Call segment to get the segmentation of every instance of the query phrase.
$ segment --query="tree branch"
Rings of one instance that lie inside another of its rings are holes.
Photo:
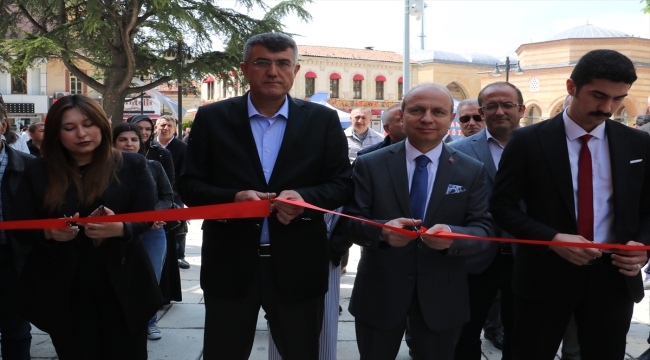
[[[106,90],[106,86],[100,83],[82,71],[76,66],[68,60],[62,57],[61,59],[64,65],[68,70],[68,71],[74,75],[84,83],[94,89],[103,94]]]
[[[90,64],[91,65],[100,69],[106,70],[110,69],[110,66],[104,65],[106,64],[99,63],[87,57],[69,49],[66,42],[66,46],[65,46],[63,51],[67,52],[70,56],[80,59]]]
[[[48,33],[47,29],[40,25],[31,15],[24,6],[20,5],[19,6],[19,10],[20,8],[21,12],[29,21],[36,29],[38,29],[40,34],[43,35]]]

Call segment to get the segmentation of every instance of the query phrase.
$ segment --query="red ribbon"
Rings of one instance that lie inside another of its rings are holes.
[[[260,217],[267,217],[270,213],[270,204],[268,200],[265,201],[254,201],[192,207],[179,209],[159,210],[142,212],[111,215],[80,218],[73,218],[38,220],[6,221],[0,223],[0,230],[27,229],[64,228],[68,227],[68,222],[85,223],[122,222],[143,222],[204,219],[226,219]]]
[[[482,241],[490,241],[527,244],[550,246],[579,247],[582,248],[595,248],[603,250],[610,250],[614,249],[621,250],[631,250],[635,251],[642,250],[650,250],[650,246],[640,246],[620,244],[584,243],[562,242],[554,242],[543,240],[531,240],[503,238],[480,237],[469,235],[450,232],[438,232],[434,236],[444,238],[458,238]],[[389,229],[398,233],[411,237],[416,237],[428,230],[424,227],[420,227],[420,231],[418,232],[402,228],[399,228],[344,214],[317,207],[308,203],[302,201],[290,200],[277,198],[272,201],[278,201],[319,211],[326,212],[349,218],[354,220],[364,222],[376,226]]]
[[[178,209],[161,210],[92,217],[36,220],[8,221],[0,222],[0,230],[36,229],[55,228],[66,228],[69,222],[84,223],[119,222],[145,222],[183,220],[251,218],[269,216],[271,203],[267,200],[253,201],[201,206]],[[619,244],[584,243],[556,242],[541,240],[531,240],[502,238],[480,237],[450,232],[439,232],[434,235],[443,238],[456,238],[483,241],[491,241],[549,246],[558,246],[588,248],[595,248],[603,250],[650,250],[650,246],[639,246]],[[277,198],[272,200],[315,210],[334,214],[379,227],[389,229],[395,232],[414,238],[428,230],[422,226],[418,232],[411,230],[391,226],[318,207],[302,201]]]

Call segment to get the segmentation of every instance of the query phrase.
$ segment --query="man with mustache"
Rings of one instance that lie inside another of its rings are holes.
[[[567,92],[573,97],[572,104],[564,112],[549,120],[514,131],[503,153],[494,184],[490,209],[498,225],[516,238],[544,240],[551,245],[558,243],[588,245],[594,243],[638,245],[650,244],[650,135],[608,119],[620,106],[637,77],[633,63],[629,58],[613,50],[595,50],[586,54],[578,61],[566,83]],[[582,360],[625,358],[626,338],[635,302],[640,302],[644,295],[640,270],[647,261],[647,252],[642,250],[599,250],[591,247],[523,245],[517,247],[513,275],[514,309],[513,359],[553,360],[571,315],[575,315]],[[525,212],[519,207],[522,199],[526,206]]]

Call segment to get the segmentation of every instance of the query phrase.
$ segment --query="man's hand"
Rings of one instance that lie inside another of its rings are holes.
[[[612,250],[612,264],[619,267],[619,272],[627,276],[636,276],[641,270],[640,266],[644,266],[648,259],[646,250]],[[644,244],[634,241],[630,241],[625,245],[643,246]]]
[[[572,263],[579,266],[587,264],[590,261],[602,256],[602,252],[597,249],[593,248],[563,247],[565,246],[550,246],[551,250],[555,251],[559,256]],[[579,235],[575,235],[558,233],[551,241],[556,242],[590,243],[592,242]]]
[[[252,190],[247,190],[245,191],[241,191],[236,193],[235,197],[234,202],[255,201],[260,200],[266,200],[270,195],[270,200],[276,197],[276,193],[270,193],[260,192]]]
[[[437,224],[432,227],[428,229],[425,233],[421,235],[423,242],[429,247],[436,250],[444,250],[449,248],[453,244],[454,239],[450,238],[443,238],[432,236],[426,234],[431,234],[433,235],[439,232],[448,232],[451,230],[445,225],[441,224]]]
[[[277,210],[277,218],[282,224],[287,225],[296,217],[304,212],[304,207],[294,205],[281,202],[274,202],[272,209]],[[304,201],[304,200],[299,193],[293,190],[284,190],[279,194],[278,199],[284,199],[300,201]]]
[[[414,239],[417,238],[417,234],[414,234],[412,238],[389,229],[382,228],[382,236],[385,241],[391,246],[396,247],[401,247],[405,246]],[[400,228],[410,228],[414,226],[417,228],[421,223],[421,220],[415,220],[407,218],[399,218],[388,221],[385,225]]]

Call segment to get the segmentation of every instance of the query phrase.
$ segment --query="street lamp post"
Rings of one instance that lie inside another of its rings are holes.
[[[513,72],[517,75],[521,75],[524,72],[520,66],[520,65],[519,61],[511,63],[509,59],[509,56],[506,57],[505,65],[503,65],[495,64],[495,69],[492,73],[491,72],[492,76],[500,76],[501,74],[501,70],[500,72],[499,67],[504,67],[504,70],[506,74],[506,82],[509,82],[509,73],[512,67],[516,66],[516,68]]]
[[[172,49],[171,45],[164,55],[164,59],[169,60],[178,60],[178,76],[177,80],[178,98],[178,104],[177,119],[178,117],[177,134],[178,138],[180,139],[183,131],[182,126],[182,69],[189,63],[193,63],[195,59],[191,54],[191,49],[183,43],[182,35],[179,35],[176,49]]]

